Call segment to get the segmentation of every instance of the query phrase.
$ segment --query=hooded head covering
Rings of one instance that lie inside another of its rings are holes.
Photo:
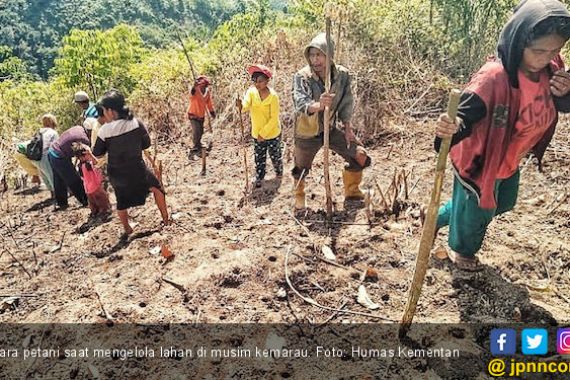
[[[195,81],[195,85],[199,86],[200,85],[208,86],[210,85],[210,81],[208,77],[204,75],[201,75],[197,77]]]
[[[307,45],[304,51],[305,57],[310,66],[309,53],[310,48],[315,48],[320,50],[323,54],[327,55],[327,48],[326,33],[320,33],[313,38],[309,45]],[[332,63],[334,59],[335,44],[331,37],[331,51],[332,53],[330,58]]]
[[[517,72],[522,61],[524,49],[528,44],[530,37],[538,24],[550,18],[560,18],[560,27],[555,31],[567,40],[570,36],[570,14],[564,5],[560,2],[556,0],[522,0],[515,9],[512,17],[504,27],[499,38],[497,50],[503,65],[508,74],[511,86],[519,88]]]

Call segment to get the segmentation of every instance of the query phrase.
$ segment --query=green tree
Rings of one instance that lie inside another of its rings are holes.
[[[139,62],[144,52],[142,40],[136,30],[132,27],[123,24],[106,31],[92,30],[86,31],[74,30],[64,39],[62,48],[58,52],[53,72],[61,82],[70,88],[84,88],[98,93],[113,86],[129,93],[135,85],[129,74],[129,67],[134,63]]]
[[[25,64],[20,58],[16,57],[12,54],[12,49],[6,46],[0,46],[0,81],[11,80],[18,81],[28,79],[32,79],[32,76],[28,72],[27,68]]]

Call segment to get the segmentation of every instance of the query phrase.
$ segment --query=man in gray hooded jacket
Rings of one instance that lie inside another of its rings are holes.
[[[346,160],[347,164],[343,172],[343,180],[345,191],[345,199],[364,199],[364,194],[359,190],[359,185],[362,179],[362,170],[369,165],[371,161],[363,147],[357,143],[351,127],[351,120],[354,108],[354,101],[351,89],[349,71],[344,67],[333,63],[334,54],[331,54],[331,93],[325,93],[326,58],[327,48],[326,37],[324,33],[319,33],[305,49],[304,54],[309,64],[295,74],[293,85],[293,100],[296,114],[295,133],[295,166],[292,173],[294,178],[295,208],[301,209],[306,207],[305,198],[305,178],[311,168],[315,155],[323,145],[324,135],[324,109],[328,106],[331,111],[330,138],[330,148]],[[338,128],[339,121],[344,128],[344,132]],[[332,45],[330,50],[334,52],[334,41]]]

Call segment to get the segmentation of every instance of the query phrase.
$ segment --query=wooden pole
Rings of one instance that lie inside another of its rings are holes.
[[[192,60],[180,35],[176,29],[175,33],[178,40],[182,47],[185,56],[189,64],[193,80],[193,83],[195,83],[197,76],[194,64]],[[209,111],[210,110],[206,109],[205,117],[205,121],[204,123],[207,128],[208,132],[212,133],[211,120],[209,116]],[[207,94],[200,94],[204,100]],[[205,90],[208,92],[210,89]]]
[[[327,106],[324,111],[324,152],[323,150],[324,158],[324,174],[326,197],[326,213],[329,220],[332,218],[332,200],[330,178],[329,150],[330,140],[330,121],[331,117],[330,112],[330,108]],[[326,40],[327,46],[325,76],[325,89],[326,93],[330,93],[331,83],[331,57],[332,53],[331,38],[331,21],[330,17],[326,17]]]
[[[244,125],[241,111],[238,107],[238,115],[242,132],[242,136],[243,152],[244,159],[245,179],[245,194],[247,194],[249,190],[249,173],[247,161],[247,152],[244,134],[245,134]]]
[[[340,43],[341,39],[342,29],[342,10],[338,18],[338,27],[336,41],[336,49],[335,60],[338,64],[342,64],[341,57],[341,53],[342,51]]]
[[[201,151],[202,165],[202,169],[200,175],[205,176],[206,174],[206,148],[203,147]]]
[[[400,338],[406,336],[412,322],[420,295],[427,270],[430,252],[433,244],[442,187],[444,179],[448,153],[450,148],[451,138],[447,138],[442,140],[438,156],[434,185],[431,194],[431,199],[427,210],[425,222],[422,234],[412,283],[409,291],[409,295],[405,311],[402,318],[399,333]],[[456,120],[461,91],[455,89],[451,91],[448,106],[447,113],[451,120]]]
[[[242,118],[241,110],[238,106],[238,113],[240,122],[241,132],[241,141],[243,142],[245,139],[245,135],[244,124]],[[240,99],[239,94],[236,99],[241,102],[241,97]]]
[[[175,33],[177,38],[181,45],[186,58],[189,64],[191,71],[192,76],[194,82],[196,79],[196,73],[193,62],[189,55],[184,43],[180,35],[176,29]]]

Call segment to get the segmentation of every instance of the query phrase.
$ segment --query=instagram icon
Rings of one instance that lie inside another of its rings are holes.
[[[557,352],[562,355],[570,355],[570,328],[559,328],[557,332]]]

